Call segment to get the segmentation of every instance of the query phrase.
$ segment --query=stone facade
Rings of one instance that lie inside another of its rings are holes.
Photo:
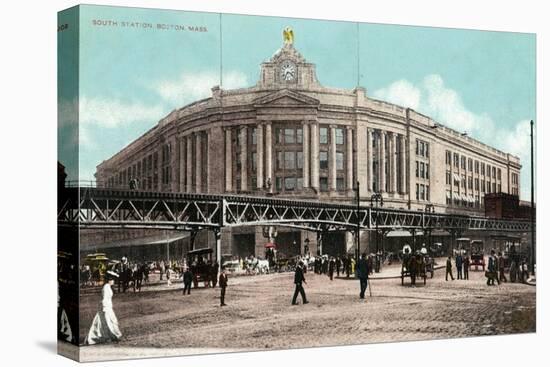
[[[444,126],[413,110],[368,97],[365,89],[358,87],[352,90],[328,88],[319,84],[315,71],[315,65],[307,62],[291,43],[287,43],[268,61],[261,65],[260,79],[254,87],[226,91],[217,86],[212,88],[212,96],[173,111],[149,131],[111,158],[98,165],[96,176],[99,187],[127,188],[129,180],[137,178],[140,190],[209,193],[244,193],[254,195],[272,195],[354,203],[356,182],[360,183],[360,200],[365,205],[369,205],[371,195],[378,191],[384,198],[384,207],[423,210],[431,203],[436,212],[453,212],[482,215],[484,194],[490,192],[519,193],[520,158],[500,151]],[[260,247],[258,238],[255,243],[256,253]],[[231,243],[222,252],[231,251]]]

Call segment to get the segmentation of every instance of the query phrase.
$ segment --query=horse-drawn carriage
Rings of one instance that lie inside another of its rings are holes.
[[[411,252],[410,246],[406,245],[403,249],[403,257],[401,271],[401,285],[404,285],[405,279],[408,276],[411,280],[411,285],[416,285],[416,279],[418,278],[422,279],[424,285],[426,284],[427,274],[429,272],[431,272],[431,277],[433,277],[433,263],[434,262],[430,261],[431,265],[427,265],[426,258],[428,257],[424,254],[420,253],[415,254]]]
[[[213,274],[213,270],[212,259],[213,249],[209,248],[203,248],[201,249],[192,250],[187,253],[187,262],[193,275],[193,282],[194,288],[197,288],[199,284],[202,280],[206,286],[212,279]]]

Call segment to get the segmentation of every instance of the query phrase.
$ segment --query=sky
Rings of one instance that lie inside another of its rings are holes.
[[[536,119],[536,39],[534,34],[464,30],[271,17],[263,17],[150,9],[83,6],[80,11],[80,32],[78,100],[73,88],[59,88],[66,93],[59,93],[60,129],[60,160],[67,161],[69,178],[93,181],[96,165],[113,155],[152,127],[169,112],[201,98],[210,97],[212,86],[219,85],[226,89],[252,86],[258,81],[261,62],[266,61],[282,46],[282,29],[291,25],[295,35],[295,46],[306,59],[316,65],[318,79],[323,86],[352,89],[359,85],[366,88],[368,96],[412,108],[494,147],[519,156],[523,166],[521,174],[521,199],[529,200],[530,181],[529,120]],[[67,126],[74,122],[78,108],[78,164],[67,153],[76,151],[63,145],[74,143],[74,128],[67,139]],[[75,46],[66,35],[62,35],[69,46]],[[62,83],[71,83],[66,77]]]

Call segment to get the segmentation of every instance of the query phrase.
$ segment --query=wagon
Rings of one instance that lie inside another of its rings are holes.
[[[426,285],[427,273],[428,273],[426,264],[422,257],[418,257],[416,268],[416,274],[415,278],[419,278],[423,279],[423,284]],[[410,277],[411,273],[410,270],[411,266],[411,262],[412,256],[408,256],[404,258],[402,263],[401,274],[401,285],[404,285],[405,278]],[[432,275],[433,277],[433,272]]]
[[[200,281],[204,281],[206,286],[211,279],[212,269],[212,256],[213,250],[210,248],[203,248],[190,251],[187,254],[187,263],[190,264],[191,271],[193,274],[193,278],[194,288],[198,287]]]
[[[481,267],[484,272],[485,270],[485,262],[484,255],[479,253],[475,253],[470,256],[470,262],[469,266],[470,268],[474,267],[474,270],[478,271],[478,267]]]

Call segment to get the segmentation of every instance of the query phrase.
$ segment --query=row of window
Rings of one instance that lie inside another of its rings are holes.
[[[467,188],[471,190],[474,189],[479,191],[481,186],[481,192],[501,192],[501,184],[499,183],[482,180],[478,178],[468,177],[467,179],[465,175],[460,176],[451,174],[451,171],[446,171],[446,184],[449,185],[453,184],[454,186],[459,187],[466,188],[466,182],[467,184]]]
[[[422,157],[429,158],[429,143],[418,139],[416,141],[416,155]]]
[[[456,190],[451,198],[451,191],[446,190],[446,205],[460,206],[474,208],[480,208],[481,202],[480,195],[476,195],[475,197],[471,197],[464,195],[460,195]]]
[[[464,170],[468,170],[470,172],[474,172],[477,174],[485,175],[491,177],[501,180],[501,169],[479,161],[468,158],[464,156],[461,156],[457,153],[451,153],[450,151],[446,151],[446,165],[452,165],[457,168],[461,167],[460,168]]]

